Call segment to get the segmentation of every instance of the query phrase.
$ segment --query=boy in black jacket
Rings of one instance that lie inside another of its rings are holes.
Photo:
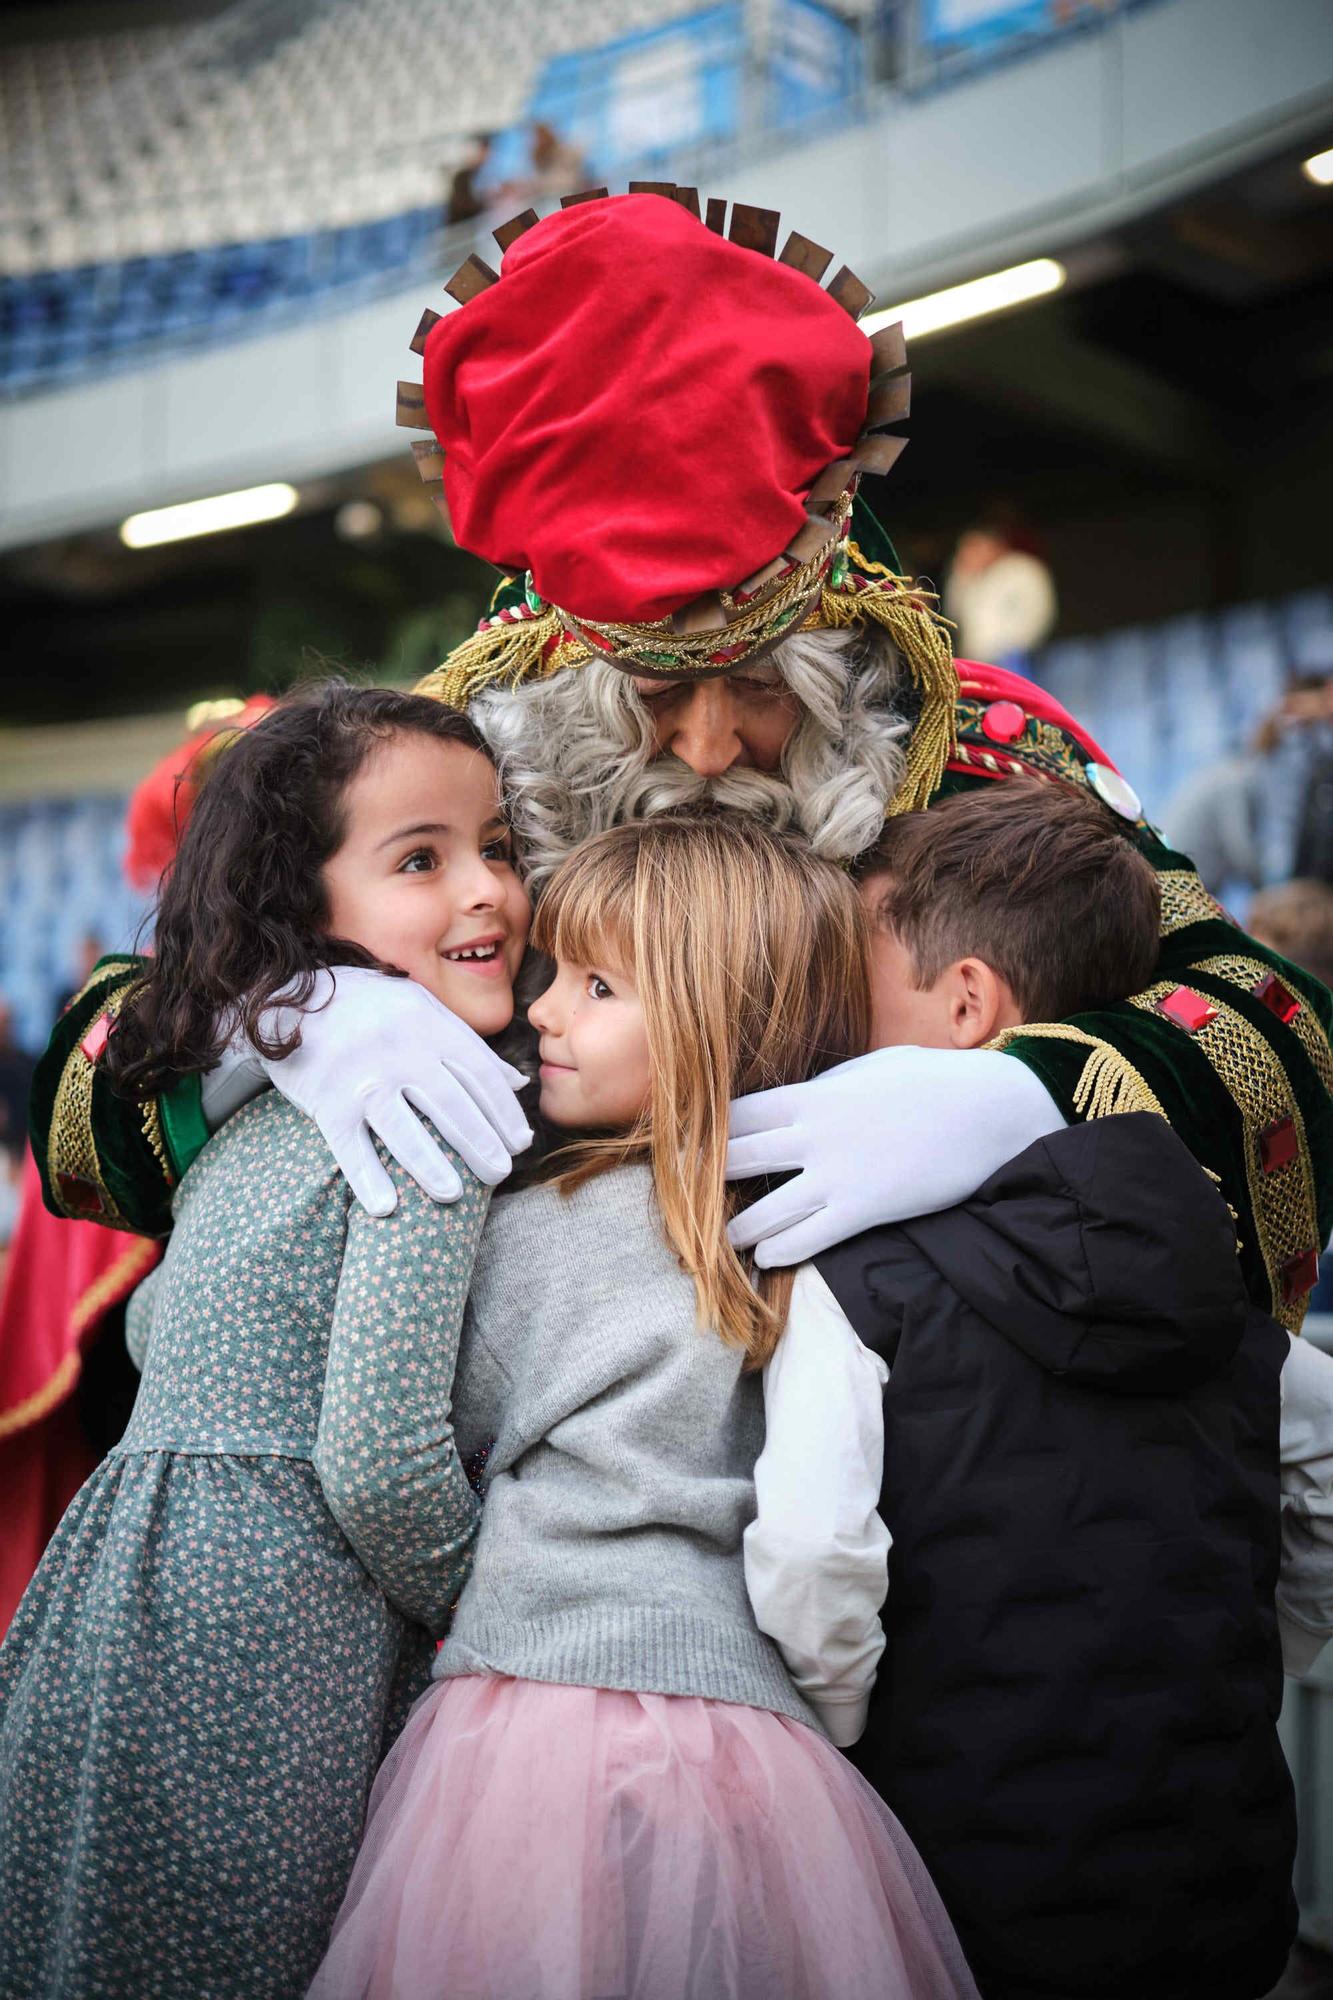
[[[1255,2000],[1279,1979],[1294,1931],[1292,1788],[1275,1732],[1283,1685],[1276,1594],[1281,1556],[1280,1434],[1284,1367],[1303,1408],[1303,1484],[1333,1486],[1333,1366],[1247,1303],[1229,1210],[1162,1117],[1145,1111],[1074,1126],[1025,1151],[960,1208],[863,1233],[797,1276],[804,1327],[814,1285],[860,1355],[860,1383],[841,1407],[849,1458],[882,1382],[883,1469],[877,1509],[892,1538],[884,1654],[855,1761],[911,1833],[947,1905],[985,2000]],[[1150,866],[1097,801],[1052,784],[1041,799],[1013,783],[891,821],[864,874],[874,929],[875,1042],[978,1048],[1022,1022],[1061,1021],[1145,987],[1158,949],[1158,884]],[[783,1459],[817,1446],[820,1375],[837,1373],[831,1338],[806,1368],[784,1338],[765,1383],[770,1435],[755,1475],[759,1513],[746,1539],[754,1606],[838,1742],[856,1740],[877,1649],[884,1527],[847,1511],[828,1541],[844,1595],[823,1654],[810,1636],[813,1604],[830,1593],[828,1549],[804,1599],[790,1581],[808,1525],[784,1499]],[[1306,1661],[1333,1623],[1329,1549],[1316,1525],[1283,1572],[1292,1644]]]

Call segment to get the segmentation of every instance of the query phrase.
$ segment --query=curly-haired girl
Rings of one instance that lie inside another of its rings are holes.
[[[488,1196],[459,1160],[464,1198],[441,1209],[396,1169],[398,1207],[380,1218],[358,1208],[313,1122],[269,1090],[214,1136],[179,1185],[167,1258],[130,1306],[130,1343],[146,1351],[142,1386],[128,1432],[72,1502],[0,1649],[0,1989],[5,1993],[270,2000],[301,1994],[321,1954],[355,1854],[369,1785],[385,1746],[418,1692],[472,1551],[477,1509],[453,1446],[449,1403],[461,1311]],[[467,722],[428,699],[332,683],[283,704],[225,752],[201,794],[160,902],[154,960],[123,1008],[104,1058],[119,1088],[147,1102],[164,1078],[209,1068],[236,1025],[274,1055],[296,1046],[303,1013],[329,989],[329,967],[373,967],[405,973],[483,1037],[508,1025],[530,907],[514,869],[493,766]],[[389,1461],[410,1486],[415,1518],[410,1538],[360,1502]],[[391,1398],[369,1398],[363,1364],[370,1355],[393,1373]]]

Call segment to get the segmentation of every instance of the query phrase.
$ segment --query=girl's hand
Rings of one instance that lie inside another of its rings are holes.
[[[514,1095],[528,1080],[500,1057],[469,1027],[418,984],[358,967],[320,972],[309,1007],[300,1015],[301,1045],[281,1062],[254,1055],[276,1088],[316,1123],[357,1199],[372,1216],[392,1214],[398,1196],[375,1151],[376,1136],[404,1170],[437,1202],[454,1202],[463,1193],[459,1177],[420,1122],[426,1116],[482,1183],[495,1186],[511,1172],[513,1155],[529,1145],[533,1136]]]
[[[727,1229],[733,1248],[755,1248],[755,1264],[763,1269],[800,1263],[870,1227],[949,1208],[969,1198],[1000,1166],[1034,1142],[1064,1128],[1065,1120],[1039,1078],[1020,1061],[999,1051],[902,1047],[878,1049],[805,1082],[751,1094],[733,1103],[727,1173],[730,1180],[794,1172],[792,1178],[738,1214]]]

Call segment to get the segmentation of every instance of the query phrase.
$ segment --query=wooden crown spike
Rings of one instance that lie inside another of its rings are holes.
[[[705,220],[707,228],[714,233],[721,235],[725,234],[725,224],[727,203],[725,199],[709,198],[707,202]]]
[[[769,584],[775,582],[786,573],[788,565],[785,556],[778,556],[741,583],[734,594],[749,599],[754,597]],[[738,606],[735,616],[741,615],[749,606]]]
[[[872,382],[866,421],[867,429],[876,429],[880,426],[898,422],[908,417],[910,412],[911,375],[901,374],[878,382]]]
[[[424,357],[427,338],[433,326],[439,322],[443,316],[430,308],[426,308],[410,343],[410,351]]]
[[[832,259],[833,253],[793,230],[789,236],[780,254],[779,261],[803,272],[817,283],[821,281]]]
[[[687,209],[697,221],[701,219],[700,201],[697,188],[688,186],[678,186],[675,191],[674,198],[678,204]]]
[[[501,225],[492,232],[494,238],[502,253],[520,236],[536,225],[540,218],[536,210],[531,207]]]
[[[563,210],[585,202],[607,198],[609,191],[607,187],[601,186],[581,190],[562,197],[560,204]]]
[[[849,458],[831,462],[817,478],[806,499],[807,508],[826,505],[838,499],[845,493],[857,470],[856,460]]]
[[[789,543],[784,553],[792,560],[800,564],[809,563],[819,550],[826,546],[836,533],[835,524],[826,519],[810,516]]]
[[[853,462],[859,471],[878,476],[886,474],[896,462],[908,442],[907,438],[899,435],[863,434],[855,446]]]
[[[395,422],[400,427],[428,431],[432,428],[425,411],[423,386],[419,383],[398,381]]]
[[[677,184],[673,182],[638,180],[632,180],[627,183],[627,193],[632,194],[646,193],[659,195],[669,199],[675,199]]]
[[[868,306],[873,302],[874,294],[844,265],[839,270],[827,288],[827,294],[855,320],[859,319]]]
[[[872,381],[878,376],[899,370],[906,366],[907,359],[904,332],[899,321],[878,330],[871,338],[872,362]]]
[[[769,257],[775,256],[781,218],[779,212],[760,208],[742,203],[734,203],[728,236],[731,242]]]
[[[499,282],[499,275],[474,253],[469,255],[444,285],[444,290],[461,305],[465,305],[491,286]]]
[[[411,446],[418,472],[423,484],[431,484],[442,479],[445,456],[435,437],[424,439],[413,439]]]
[[[672,615],[671,624],[673,631],[679,634],[685,634],[724,629],[727,623],[726,611],[717,592],[709,592],[695,599]]]

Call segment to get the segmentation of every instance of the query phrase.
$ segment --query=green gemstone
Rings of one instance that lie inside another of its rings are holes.
[[[644,652],[641,657],[646,664],[659,665],[669,667],[678,667],[681,662],[681,656],[672,653],[658,652]]]
[[[524,594],[526,602],[530,610],[538,614],[545,608],[544,603],[539,594],[535,591],[530,571],[525,576]]]
[[[840,588],[846,576],[848,567],[848,559],[845,553],[840,553],[835,557],[830,574],[830,587],[835,590]]]

